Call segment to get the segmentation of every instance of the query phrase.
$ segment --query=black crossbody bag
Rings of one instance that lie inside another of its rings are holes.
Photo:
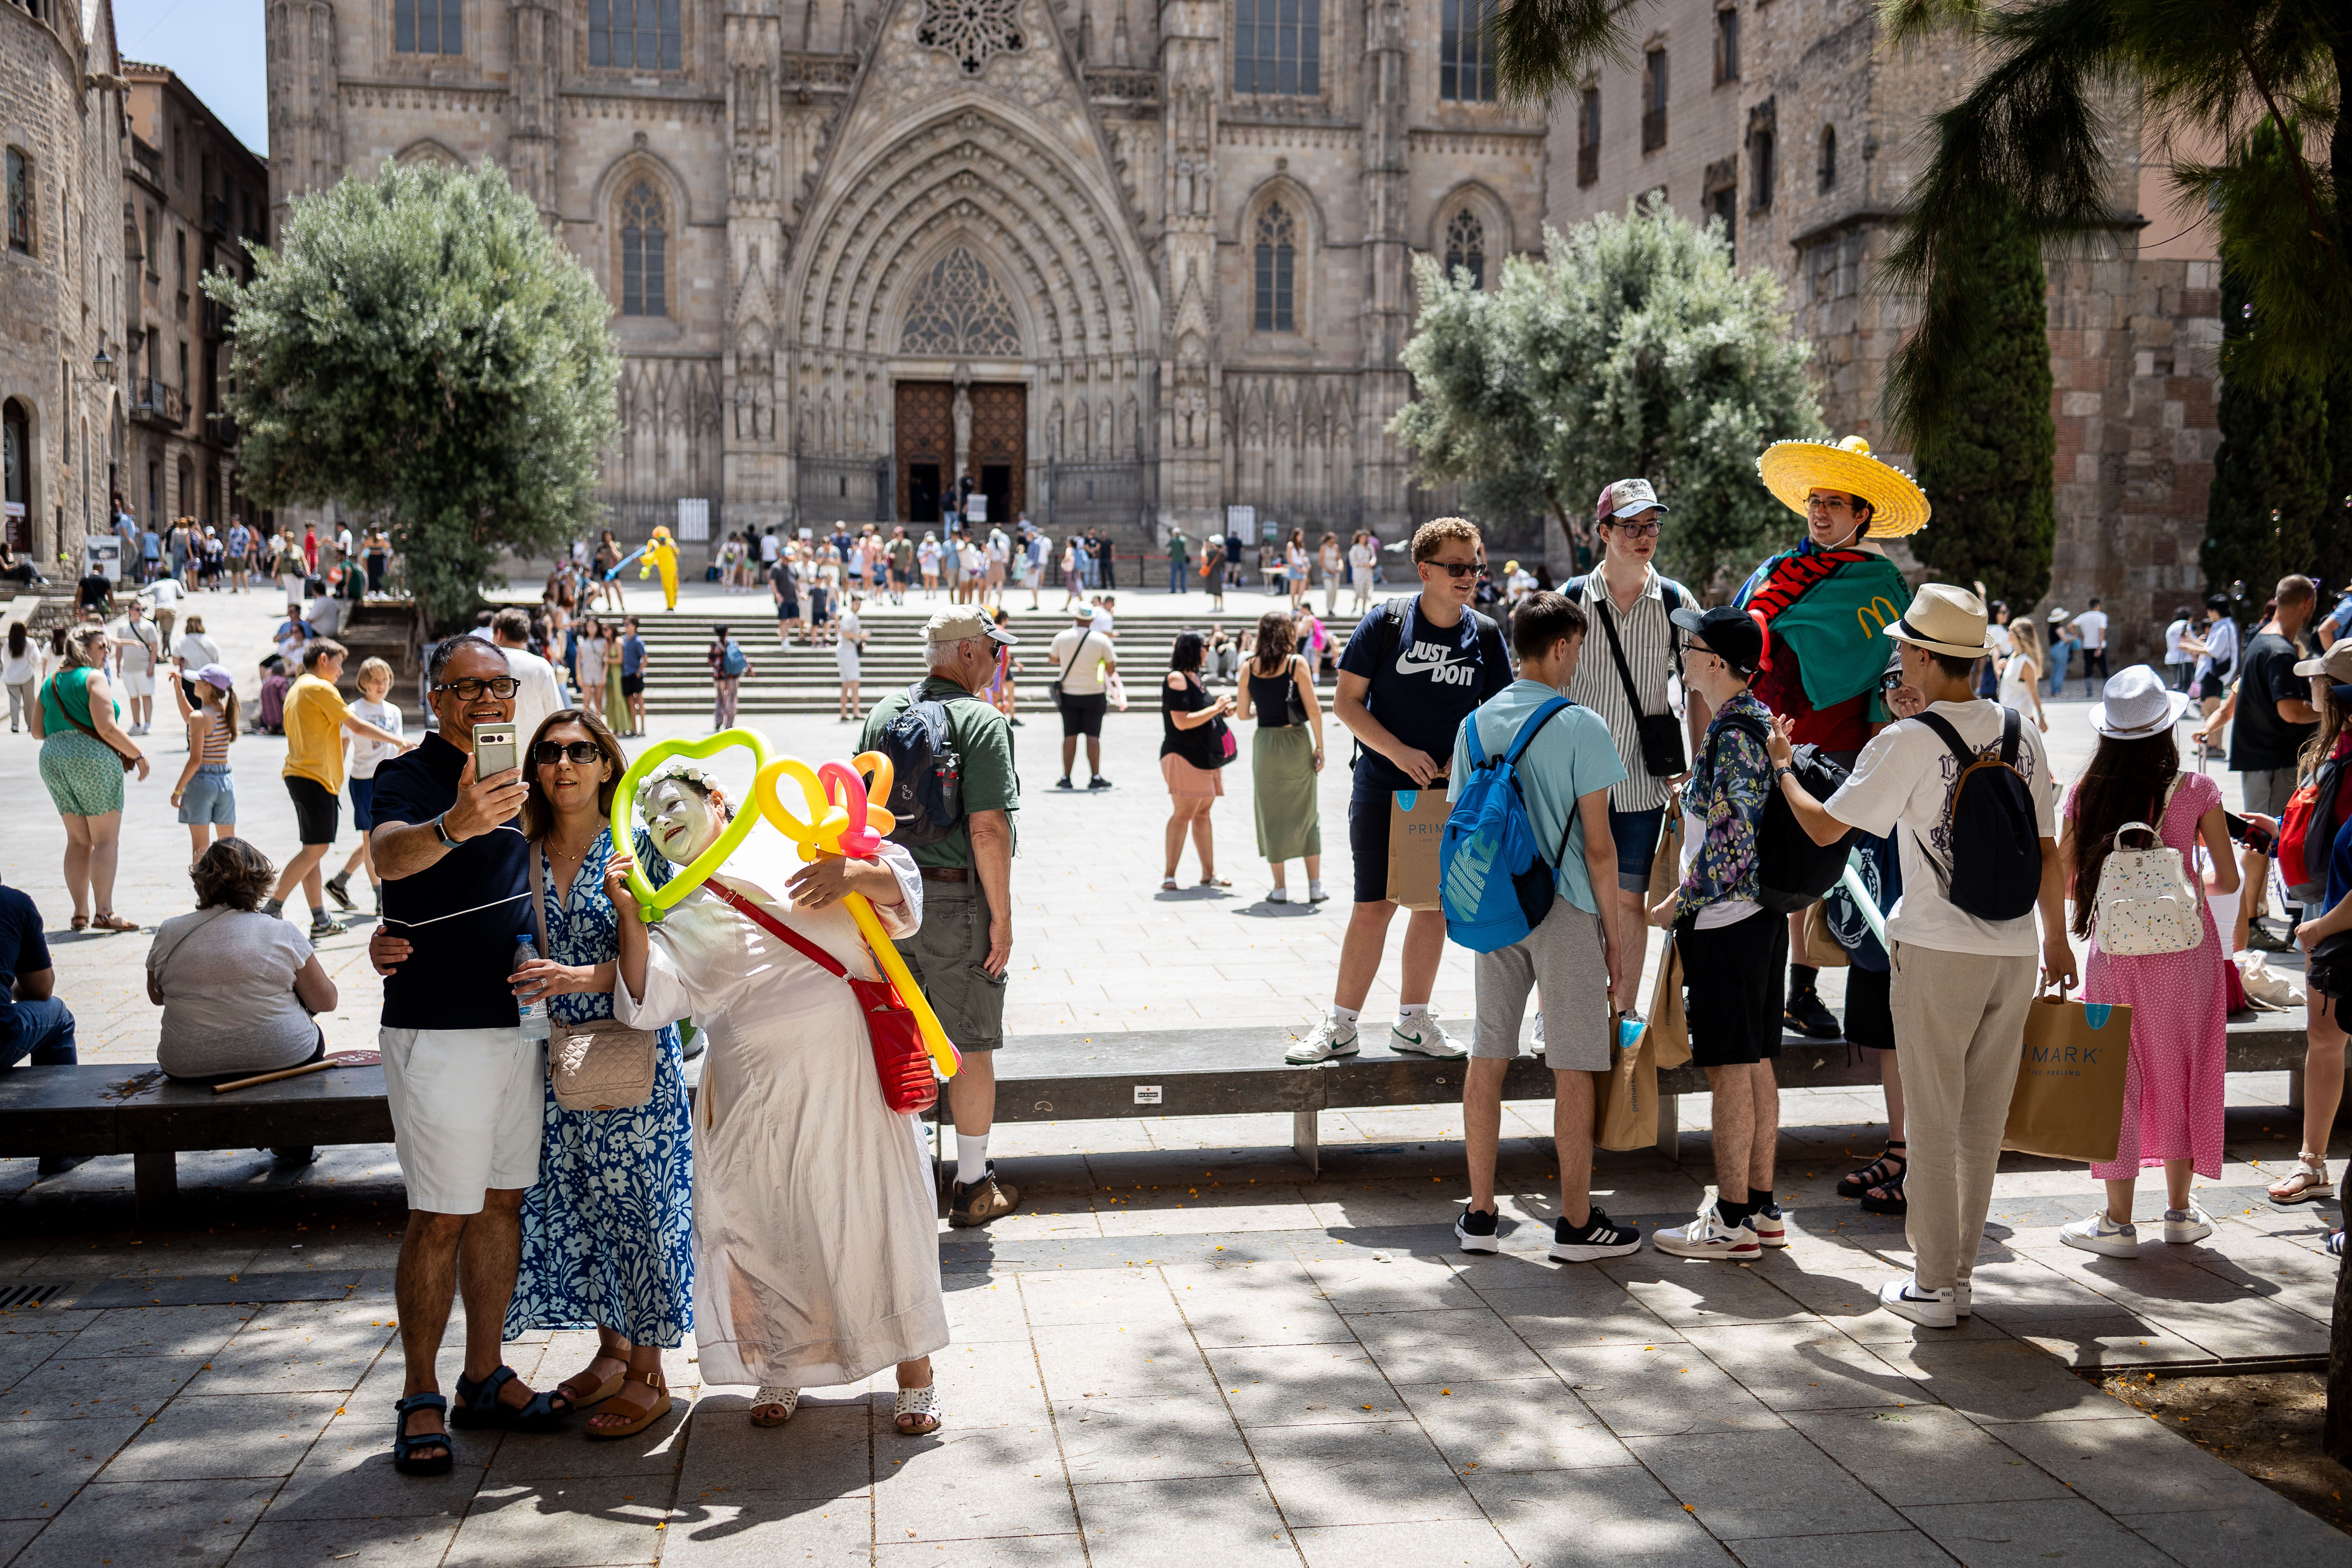
[[[1669,710],[1654,716],[1643,713],[1622,649],[1613,614],[1603,616],[1592,595],[1589,577],[1585,584],[1587,603],[1593,604],[1591,618],[1601,620],[1620,679],[1634,720],[1636,731],[1646,771],[1654,777],[1670,778],[1683,773],[1688,766],[1682,720]]]

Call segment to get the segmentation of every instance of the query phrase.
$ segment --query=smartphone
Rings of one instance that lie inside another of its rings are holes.
[[[517,725],[510,722],[477,725],[473,731],[477,781],[514,770],[519,765]]]
[[[2258,827],[2238,814],[2225,812],[2225,821],[2231,838],[2254,853],[2267,857],[2271,856],[2275,843],[2274,836]]]

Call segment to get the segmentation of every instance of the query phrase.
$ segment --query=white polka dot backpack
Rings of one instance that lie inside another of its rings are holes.
[[[2163,844],[2149,823],[2134,821],[2118,827],[2100,874],[2095,898],[2095,935],[2101,950],[2113,956],[2145,956],[2189,951],[2200,945],[2203,938],[2202,892],[2190,875],[2180,852]],[[2145,834],[2152,847],[2128,850],[2124,847],[2126,835]]]

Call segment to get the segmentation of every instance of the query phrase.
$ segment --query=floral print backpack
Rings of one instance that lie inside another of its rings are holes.
[[[2119,826],[2101,871],[2095,896],[2095,931],[2100,949],[2113,956],[2146,956],[2189,951],[2200,945],[2203,939],[2202,891],[2189,873],[2181,852],[2163,844],[2155,826],[2137,820]],[[2126,835],[2146,834],[2153,847],[2127,850],[2123,847]]]

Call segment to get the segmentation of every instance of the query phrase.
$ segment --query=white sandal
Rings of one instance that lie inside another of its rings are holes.
[[[913,1436],[929,1435],[939,1430],[940,1424],[938,1391],[935,1384],[919,1388],[900,1388],[897,1391],[893,1412],[893,1428],[899,1436]],[[898,1425],[899,1419],[909,1415],[918,1417],[918,1424],[910,1427]]]
[[[2268,1195],[2274,1204],[2298,1204],[2326,1197],[2333,1194],[2334,1188],[2325,1160],[2303,1156],[2296,1170],[2267,1189]]]
[[[791,1419],[796,1410],[801,1395],[801,1390],[763,1384],[757,1389],[751,1401],[750,1419],[754,1426],[768,1427],[782,1426]],[[782,1414],[779,1415],[765,1415],[761,1412],[771,1406],[781,1407]]]

